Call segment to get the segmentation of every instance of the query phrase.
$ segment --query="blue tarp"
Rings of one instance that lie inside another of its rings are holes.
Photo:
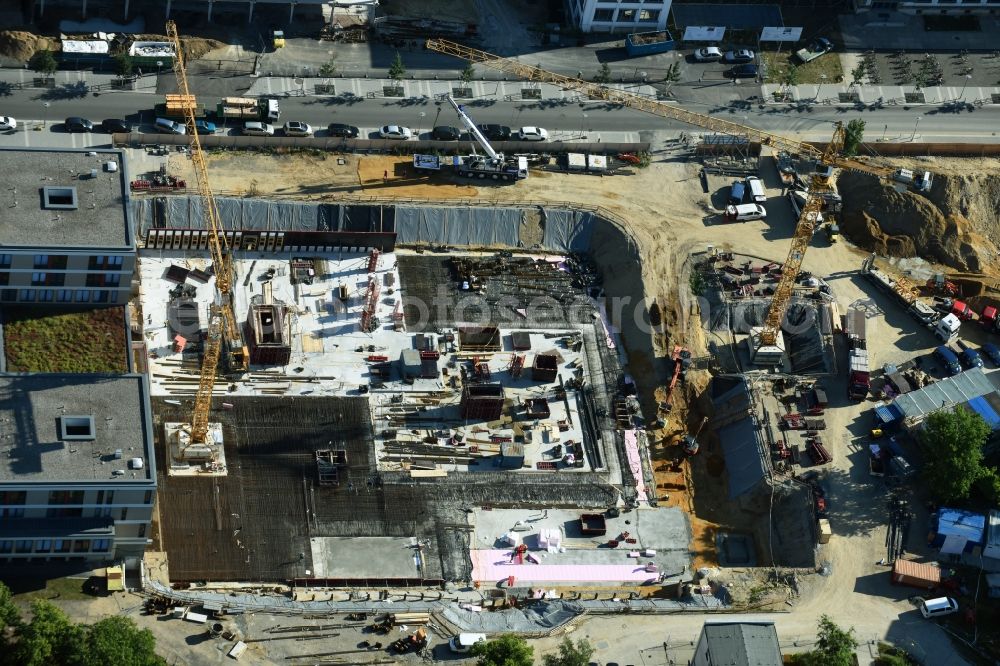
[[[985,515],[959,509],[943,507],[938,511],[937,525],[935,531],[935,537],[931,545],[939,548],[944,542],[946,537],[954,536],[963,538],[966,542],[964,550],[969,551],[974,547],[983,545],[986,520]]]
[[[904,416],[894,404],[884,405],[875,408],[875,415],[878,422],[884,424],[888,424],[900,419]]]
[[[981,416],[990,426],[993,431],[1000,429],[1000,416],[992,406],[988,403],[984,397],[978,397],[968,401],[967,405],[970,409]]]

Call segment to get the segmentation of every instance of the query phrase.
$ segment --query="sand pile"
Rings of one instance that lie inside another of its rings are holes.
[[[842,232],[853,242],[867,250],[888,256],[907,257],[917,256],[964,271],[981,272],[990,268],[994,262],[1000,242],[1000,225],[995,208],[1000,182],[1000,176],[975,175],[967,176],[937,176],[929,196],[906,191],[900,193],[887,184],[880,184],[868,175],[846,172],[838,177],[838,188],[844,200]]]
[[[0,31],[0,55],[20,61],[27,62],[38,51],[42,50],[59,51],[61,47],[59,41],[25,31],[9,30]]]

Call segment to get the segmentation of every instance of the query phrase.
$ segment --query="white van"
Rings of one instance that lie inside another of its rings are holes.
[[[954,599],[947,597],[941,597],[927,600],[921,599],[919,602],[919,609],[924,618],[930,619],[952,614],[958,611],[958,604]]]
[[[750,196],[751,200],[757,203],[764,203],[768,200],[761,179],[751,176],[745,179],[746,185],[750,192]]]
[[[473,645],[487,641],[486,635],[481,633],[462,633],[457,636],[453,637],[449,640],[449,647],[452,652],[459,653],[466,653],[470,651]]]
[[[732,221],[747,221],[765,219],[767,215],[766,210],[761,204],[752,204],[730,205],[726,207],[725,217]]]

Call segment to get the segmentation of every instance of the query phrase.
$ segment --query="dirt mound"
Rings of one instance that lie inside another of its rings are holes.
[[[38,51],[42,50],[59,51],[60,47],[59,41],[42,36],[39,36],[29,32],[13,30],[0,31],[0,55],[20,61],[26,62]]]
[[[853,242],[866,249],[887,256],[908,257],[917,256],[964,271],[981,272],[988,269],[997,255],[997,245],[1000,241],[1000,223],[988,192],[1000,192],[1000,176],[938,176],[928,197],[908,191],[900,192],[887,184],[877,184],[870,176],[845,171],[838,179],[838,188],[844,200],[842,232]]]

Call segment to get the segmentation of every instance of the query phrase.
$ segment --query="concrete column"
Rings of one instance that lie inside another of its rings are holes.
[[[125,0],[124,14],[123,19],[126,23],[128,20],[129,11],[130,5],[130,0]]]
[[[82,3],[82,16],[85,20],[86,19],[87,11],[87,1],[89,0],[83,0]]]
[[[248,14],[248,23],[252,22],[252,18],[255,5],[255,0],[251,0],[250,6]]]
[[[288,24],[291,25],[293,21],[294,11],[296,4],[294,1],[290,3],[290,10],[289,15]]]
[[[166,19],[170,17],[171,10],[172,0],[167,0],[166,13],[165,11]]]
[[[212,18],[212,14],[214,5],[214,0],[209,0],[208,4],[208,8],[207,21],[211,22]]]

